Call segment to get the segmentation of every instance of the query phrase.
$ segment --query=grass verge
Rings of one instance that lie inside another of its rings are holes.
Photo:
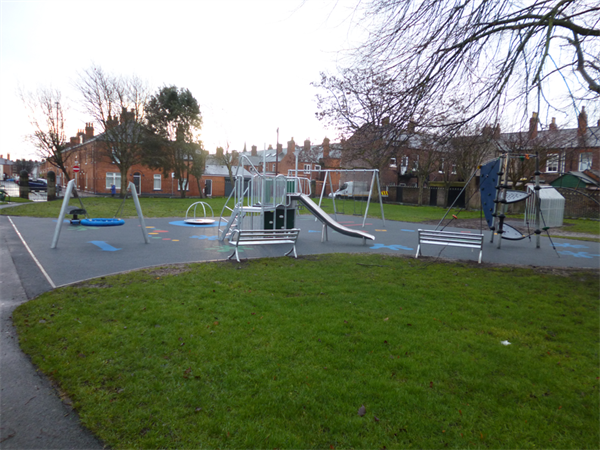
[[[570,448],[598,448],[599,436],[599,326],[598,275],[592,271],[560,271],[536,272],[529,269],[494,268],[370,255],[334,254],[297,259],[257,259],[240,264],[225,262],[160,268],[107,277],[55,290],[19,307],[13,314],[22,347],[42,371],[54,379],[71,399],[84,424],[112,448]],[[362,404],[367,408],[364,417],[356,414]]]

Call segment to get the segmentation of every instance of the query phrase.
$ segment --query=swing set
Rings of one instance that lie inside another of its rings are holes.
[[[149,240],[146,230],[144,219],[138,197],[134,183],[130,182],[128,186],[126,194],[123,199],[113,218],[92,218],[88,217],[87,211],[80,196],[76,195],[82,209],[69,207],[69,201],[77,191],[74,184],[76,180],[70,180],[67,185],[64,198],[58,218],[51,246],[52,250],[56,248],[64,220],[67,214],[72,214],[74,218],[70,221],[73,225],[77,223],[84,226],[97,227],[105,227],[120,226],[125,223],[123,219],[117,217],[121,212],[129,193],[131,193],[136,209],[145,243],[148,244]],[[83,214],[87,218],[80,220],[77,218],[77,214]]]
[[[340,174],[340,183],[353,186],[349,192],[348,198],[352,198],[353,215],[363,216],[362,227],[364,228],[366,223],[369,207],[372,200],[372,194],[376,185],[377,190],[382,221],[385,227],[385,219],[382,200],[379,170],[375,169],[312,169],[302,171],[307,174],[315,172],[320,174],[324,173],[323,182],[319,198],[318,206],[321,207],[323,198],[327,198],[326,193],[328,187],[331,194],[336,192],[333,186],[332,173]],[[336,195],[331,195],[334,211],[333,216],[337,222],[337,214],[345,214],[345,202],[340,202],[336,203]],[[290,169],[287,176],[296,176],[296,170]],[[342,206],[341,210],[337,206]]]

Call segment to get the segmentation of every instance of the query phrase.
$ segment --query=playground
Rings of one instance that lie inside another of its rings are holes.
[[[600,243],[557,238],[541,234],[499,241],[499,234],[460,226],[460,219],[445,221],[442,226],[388,220],[369,216],[363,200],[360,215],[323,212],[317,198],[300,191],[298,180],[257,178],[241,181],[221,215],[193,200],[179,218],[147,218],[133,195],[137,218],[95,217],[91,208],[68,197],[57,218],[1,216],[3,270],[22,285],[23,297],[4,291],[10,298],[31,298],[60,286],[42,300],[26,303],[18,316],[20,330],[28,329],[27,352],[45,373],[51,373],[75,399],[87,426],[113,447],[160,447],[205,445],[216,447],[330,447],[435,446],[447,441],[453,446],[523,447],[524,442],[540,448],[550,438],[563,448],[575,443],[582,448],[595,439],[579,421],[597,419],[597,395],[587,382],[588,369],[575,375],[562,369],[571,363],[564,354],[578,354],[578,364],[597,368],[597,356],[588,355],[597,309],[593,285],[600,261]],[[80,427],[62,423],[70,414],[46,385],[43,398],[58,400],[40,420],[39,376],[18,348],[13,326],[3,329],[3,387],[12,418],[1,438],[20,446],[31,435],[34,443],[56,448],[78,441],[81,448],[102,448],[89,433],[73,439]],[[52,351],[43,339],[36,357],[35,335],[46,330],[61,330]],[[562,268],[592,268],[577,278]],[[419,239],[420,229],[432,230],[429,243]],[[250,237],[247,245],[232,246],[243,233]],[[61,431],[51,438],[38,430],[53,428]],[[502,266],[533,268],[537,271],[504,270]],[[524,225],[504,219],[503,223],[517,230]],[[573,311],[584,316],[584,322],[572,322]],[[572,401],[574,392],[587,395],[582,401]],[[556,416],[568,404],[568,419]],[[4,309],[2,320],[7,323],[12,309]],[[504,384],[515,400],[505,401]],[[440,394],[449,408],[438,409]],[[538,356],[546,351],[552,366]],[[208,261],[219,263],[197,266],[187,264]],[[527,408],[515,411],[516,400]],[[169,426],[160,428],[151,417]],[[442,260],[461,264],[434,264]],[[86,395],[87,386],[99,386]],[[488,380],[476,386],[472,380]],[[561,274],[556,280],[546,273]]]
[[[504,214],[507,203],[534,198],[532,194],[514,193],[503,186],[501,164],[508,165],[507,159],[499,158],[482,167],[482,197],[489,231],[455,227],[461,222],[450,217],[436,226],[386,220],[381,199],[372,202],[371,193],[380,190],[378,171],[360,171],[366,199],[360,200],[360,215],[337,213],[335,195],[333,199],[334,214],[327,214],[320,206],[325,192],[326,182],[321,192],[312,193],[309,180],[294,175],[271,177],[251,169],[251,179],[236,175],[235,187],[219,215],[208,204],[201,201],[191,202],[183,218],[145,218],[132,182],[129,187],[130,198],[123,199],[113,218],[95,218],[92,211],[87,211],[81,198],[75,199],[73,183],[68,184],[58,218],[9,217],[10,226],[52,288],[96,277],[153,266],[192,262],[284,256],[292,253],[292,257],[329,253],[380,253],[410,257],[418,256],[506,265],[587,268],[598,268],[600,261],[600,243],[553,238],[538,229],[545,223],[543,214],[537,214],[536,233],[522,234],[523,223],[512,223]],[[134,203],[137,219],[122,220],[117,217],[125,202]],[[427,230],[427,240],[421,242],[419,229]],[[310,214],[298,214],[300,207]],[[332,179],[328,172],[324,180]]]

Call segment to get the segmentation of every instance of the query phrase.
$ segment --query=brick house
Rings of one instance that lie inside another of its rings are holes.
[[[305,140],[302,146],[297,145],[292,137],[284,150],[283,144],[278,144],[276,149],[257,150],[257,146],[252,146],[250,152],[246,151],[237,154],[247,170],[251,170],[250,162],[261,174],[265,166],[267,173],[273,175],[281,174],[293,176],[296,168],[296,152],[298,156],[298,176],[314,180],[313,187],[313,193],[320,193],[325,173],[319,171],[328,169],[333,170],[340,168],[342,144],[331,144],[329,139],[325,138],[321,145],[312,145],[309,140]],[[336,190],[339,185],[340,173],[332,173],[332,184]],[[326,194],[330,193],[328,188]]]
[[[113,184],[117,194],[120,193],[121,175],[118,167],[107,155],[107,144],[103,134],[95,135],[93,123],[87,123],[84,129],[77,132],[76,136],[70,138],[67,151],[74,153],[68,160],[66,168],[71,178],[76,180],[76,186],[79,192],[110,195]],[[257,151],[256,146],[252,146],[252,152],[243,152],[261,173],[265,159],[268,173],[286,174],[295,168],[295,158],[294,151],[299,150],[299,160],[300,176],[315,179],[319,178],[319,174],[308,171],[323,168],[332,168],[339,167],[340,149],[339,145],[330,145],[329,140],[325,139],[322,145],[312,145],[306,140],[303,147],[298,147],[292,139],[285,150],[279,144],[278,151],[272,150]],[[228,168],[216,157],[211,154],[207,159],[204,173],[199,182],[191,174],[185,195],[191,197],[206,196],[226,196],[232,191]],[[128,172],[129,181],[134,182],[139,195],[164,196],[180,196],[180,187],[177,179],[173,178],[173,174],[165,177],[161,170],[153,169],[141,164],[135,164]],[[66,186],[66,181],[56,169],[46,161],[41,166],[41,174],[45,177],[48,171],[53,170],[57,175],[57,183],[62,186]],[[243,175],[247,178],[251,177],[249,164],[244,169]],[[239,153],[234,151],[233,165],[237,166],[237,160]],[[74,165],[79,167],[78,174],[73,171]]]
[[[538,130],[539,119],[536,112],[531,115],[528,132],[502,133],[497,140],[499,150],[511,153],[527,152],[539,154],[539,166],[543,183],[550,184],[560,177],[571,172],[584,172],[590,170],[598,171],[600,167],[600,119],[595,126],[588,126],[587,114],[584,106],[578,117],[578,128],[559,129],[554,117],[547,130]],[[528,172],[534,173],[534,162],[529,162]]]
[[[84,130],[79,130],[75,136],[70,138],[67,151],[73,153],[66,167],[70,177],[76,180],[76,186],[79,191],[95,194],[111,194],[111,189],[114,184],[116,193],[120,193],[121,175],[118,167],[108,156],[106,150],[107,144],[103,138],[103,134],[95,135],[93,124],[87,123]],[[129,181],[134,182],[139,195],[166,196],[180,196],[180,187],[178,181],[172,174],[165,176],[161,170],[153,169],[141,164],[135,164],[128,172]],[[225,177],[229,175],[219,165],[207,165],[199,183],[192,175],[186,190],[186,196],[193,197],[199,197],[201,191],[203,195],[214,196],[225,196]],[[46,176],[47,172],[53,169],[57,174],[57,183],[62,186],[66,186],[66,181],[53,166],[46,162],[41,167],[42,176]],[[79,166],[78,174],[73,171],[73,166]]]

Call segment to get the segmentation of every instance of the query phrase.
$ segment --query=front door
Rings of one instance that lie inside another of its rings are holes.
[[[141,194],[141,189],[140,191],[141,183],[141,175],[139,172],[135,172],[137,173],[134,173],[133,180],[134,184],[137,194]]]

